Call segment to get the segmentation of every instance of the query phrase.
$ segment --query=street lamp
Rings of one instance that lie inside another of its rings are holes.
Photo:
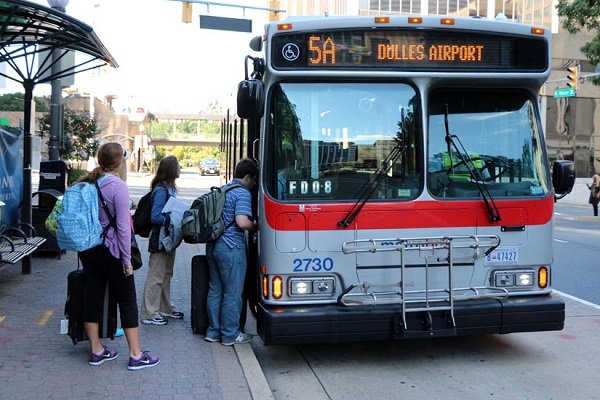
[[[51,82],[51,94],[50,119],[49,160],[59,160],[59,147],[62,134],[63,116],[61,106],[62,95],[61,92],[61,83],[60,79],[53,79]],[[59,60],[59,49],[53,47],[51,55],[52,62],[51,73],[53,76],[62,71]],[[69,2],[69,0],[48,0],[48,3],[52,9],[54,9],[64,13]]]

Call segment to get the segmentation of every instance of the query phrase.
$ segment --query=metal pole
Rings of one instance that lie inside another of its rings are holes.
[[[61,85],[60,79],[53,79],[51,82],[51,94],[50,117],[50,134],[48,154],[50,160],[60,160],[59,149],[62,138],[63,116],[61,104],[62,100]],[[52,66],[51,69],[51,76],[56,76],[61,72],[60,49],[53,47],[51,55]],[[59,11],[65,13],[68,0],[60,1],[48,1],[51,8]]]
[[[62,115],[61,110],[61,83],[60,79],[55,79],[51,81],[51,94],[50,117],[50,126],[49,155],[49,160],[59,160],[59,146],[62,132],[60,132]],[[52,51],[52,61],[51,74],[56,76],[60,71],[60,61],[57,62],[59,55],[59,49],[54,48]]]
[[[30,79],[26,79],[23,83],[24,89],[24,132],[23,155],[23,203],[21,221],[27,224],[32,224],[32,138],[31,127],[32,107],[34,82]],[[22,259],[22,274],[31,274],[31,256],[27,256]]]

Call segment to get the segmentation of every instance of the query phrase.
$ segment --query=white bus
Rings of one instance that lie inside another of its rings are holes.
[[[251,48],[263,55],[245,57],[252,70],[239,85],[237,114],[249,122],[251,154],[259,161],[260,175],[256,207],[261,231],[252,243],[251,262],[255,267],[256,294],[250,297],[259,335],[266,344],[376,340],[556,330],[564,328],[564,302],[551,294],[551,275],[554,201],[572,189],[575,168],[569,160],[548,165],[537,94],[550,73],[551,33],[542,28],[492,20],[438,17],[368,16],[301,19],[267,24],[264,37],[251,40]]]

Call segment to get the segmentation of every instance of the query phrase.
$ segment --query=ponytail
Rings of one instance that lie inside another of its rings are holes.
[[[78,179],[76,183],[82,182],[91,183],[95,183],[104,173],[104,172],[101,166],[97,166],[90,172],[84,176],[79,179]]]

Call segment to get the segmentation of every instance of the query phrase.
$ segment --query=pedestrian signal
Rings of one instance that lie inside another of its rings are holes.
[[[567,86],[575,90],[577,90],[577,86],[579,77],[578,78],[579,72],[579,66],[572,66],[574,67],[569,67],[567,68],[568,72],[567,79]]]

